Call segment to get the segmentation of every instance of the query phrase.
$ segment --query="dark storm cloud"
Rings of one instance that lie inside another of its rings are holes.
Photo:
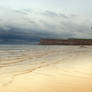
[[[46,11],[36,12],[30,9],[14,10],[7,9],[3,9],[2,14],[0,14],[0,43],[24,43],[37,42],[42,38],[73,38],[79,38],[83,37],[87,38],[91,38],[92,32],[90,28],[91,24],[92,24],[92,20],[90,20],[90,17],[85,17],[77,15],[69,15],[62,13],[58,13],[51,11]]]
[[[52,33],[45,32],[41,32],[37,30],[31,30],[31,32],[29,33],[24,32],[26,31],[22,31],[25,29],[15,28],[9,28],[9,30],[5,31],[7,30],[1,29],[0,30],[0,43],[16,43],[14,44],[21,43],[28,43],[35,42],[39,42],[41,38],[59,38],[61,36],[63,38],[65,38],[67,35],[67,37],[71,37],[73,35],[71,34],[63,33],[63,34],[59,36],[59,35]]]
[[[9,30],[5,30],[1,28],[0,31],[0,43],[16,43],[14,44],[19,43],[26,43],[37,42],[41,39],[38,38],[38,35],[37,37],[35,33],[34,32],[35,35],[31,35],[34,33],[27,33],[24,31],[23,30],[25,29],[16,28],[10,27]]]

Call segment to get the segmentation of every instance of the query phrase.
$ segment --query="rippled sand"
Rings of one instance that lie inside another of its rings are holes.
[[[90,46],[83,47],[77,46],[34,46],[28,45],[30,46],[1,46],[0,49],[0,92],[92,92],[92,47]]]

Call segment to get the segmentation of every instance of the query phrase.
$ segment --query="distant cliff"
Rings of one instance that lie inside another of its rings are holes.
[[[40,45],[92,45],[92,39],[41,39],[40,41]]]

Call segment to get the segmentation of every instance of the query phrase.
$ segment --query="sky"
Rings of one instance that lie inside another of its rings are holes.
[[[65,38],[92,38],[92,28],[91,30],[92,24],[92,0],[0,0],[0,43],[18,43],[22,42],[23,43],[33,42],[37,42],[42,38],[60,38],[58,39]]]

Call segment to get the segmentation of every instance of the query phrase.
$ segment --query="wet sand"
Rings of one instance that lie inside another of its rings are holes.
[[[40,46],[42,47],[37,47],[27,48],[27,47],[20,49],[0,49],[0,92],[92,92],[92,47],[90,46],[83,47],[77,46]]]

